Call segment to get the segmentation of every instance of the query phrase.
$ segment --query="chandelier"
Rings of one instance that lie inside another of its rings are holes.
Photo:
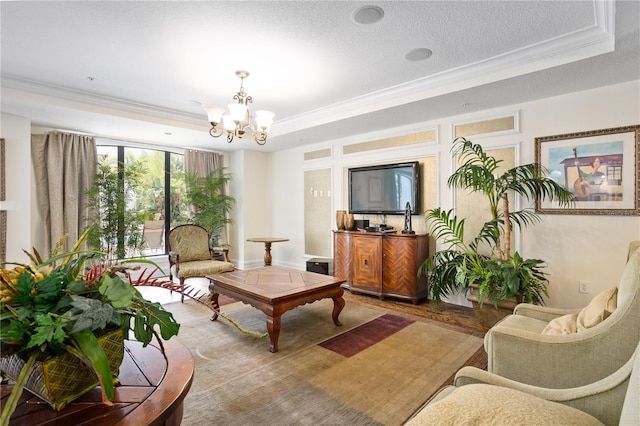
[[[206,108],[208,116],[208,120],[212,126],[209,132],[212,137],[219,137],[226,132],[228,143],[232,142],[235,137],[242,138],[250,131],[254,139],[259,145],[265,145],[268,134],[267,133],[273,121],[275,114],[268,111],[260,110],[255,112],[255,125],[251,122],[251,117],[248,105],[253,102],[252,97],[247,95],[243,87],[244,79],[249,76],[248,71],[236,71],[236,75],[241,79],[240,89],[233,98],[237,103],[227,105],[230,114],[224,114],[225,110],[221,107],[210,106]]]

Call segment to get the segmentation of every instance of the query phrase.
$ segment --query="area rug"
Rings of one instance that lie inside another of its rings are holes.
[[[192,301],[165,305],[182,325],[178,338],[192,353],[195,361],[194,381],[186,400],[182,425],[400,425],[482,347],[482,339],[440,326],[434,321],[412,319],[355,303],[347,303],[340,316],[343,327],[335,326],[331,318],[332,300],[323,300],[291,310],[283,315],[278,353],[268,352],[268,338],[259,338],[243,334],[222,317],[213,322],[209,320],[211,313],[209,309]],[[265,315],[253,307],[237,302],[222,307],[222,311],[246,329],[266,332]]]

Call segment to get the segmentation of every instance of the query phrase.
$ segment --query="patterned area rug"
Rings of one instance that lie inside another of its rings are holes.
[[[482,347],[482,339],[443,327],[434,321],[404,317],[356,303],[347,303],[340,316],[343,327],[336,327],[331,318],[332,300],[323,300],[291,310],[283,315],[278,353],[268,352],[268,338],[257,338],[243,334],[225,320],[210,321],[211,312],[207,308],[190,301],[165,305],[182,325],[178,339],[190,349],[194,357],[196,369],[193,385],[185,400],[184,425],[400,425],[410,416],[463,365],[467,364]],[[266,332],[265,315],[253,307],[237,302],[222,307],[222,311],[247,329]]]

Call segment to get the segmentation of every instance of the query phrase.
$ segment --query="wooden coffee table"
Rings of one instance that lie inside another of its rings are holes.
[[[267,315],[266,324],[270,340],[269,351],[278,352],[278,342],[281,325],[281,315],[286,312],[298,306],[310,303],[326,298],[333,298],[333,307],[332,318],[335,325],[340,326],[339,315],[345,305],[341,284],[345,281],[331,276],[276,266],[268,266],[250,270],[227,272],[207,277],[210,281],[209,289],[214,307],[219,310],[218,297],[222,294],[255,307]],[[212,321],[218,317],[215,312]]]

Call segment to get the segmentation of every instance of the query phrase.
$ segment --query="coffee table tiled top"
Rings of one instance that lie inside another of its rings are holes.
[[[241,271],[232,271],[210,276],[210,291],[214,306],[218,307],[218,295],[222,294],[251,305],[265,313],[267,317],[267,328],[270,338],[270,352],[276,352],[277,348],[282,314],[298,306],[313,302],[325,298],[331,298],[334,304],[332,316],[335,325],[341,326],[338,317],[345,304],[341,285],[344,281],[331,276],[311,272],[276,266],[266,266],[260,268]]]

